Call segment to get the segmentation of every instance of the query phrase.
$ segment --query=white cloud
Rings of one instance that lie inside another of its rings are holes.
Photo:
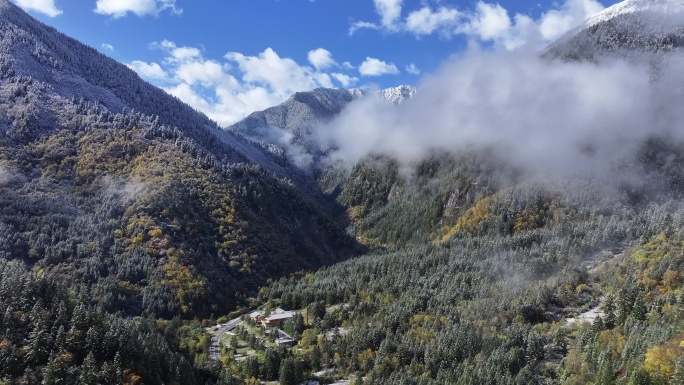
[[[359,73],[364,76],[374,76],[389,75],[398,74],[399,72],[398,68],[392,63],[387,63],[376,58],[366,57],[366,59],[359,67]]]
[[[18,6],[19,6],[25,10],[38,12],[46,15],[50,17],[55,17],[63,13],[63,11],[57,8],[55,4],[55,0],[15,0]]]
[[[453,24],[458,21],[459,13],[456,9],[451,9],[444,7],[441,8],[436,12],[426,6],[417,11],[411,12],[406,19],[406,30],[417,35],[427,35],[431,34],[437,30]]]
[[[102,43],[101,46],[102,49],[109,51],[115,51],[115,50],[112,44]]]
[[[559,37],[565,32],[577,25],[591,16],[603,10],[603,6],[599,3],[593,0],[568,0],[560,9],[547,11],[542,17],[539,26],[542,37],[546,40],[553,40]]]
[[[342,68],[349,70],[354,69],[356,68],[349,62],[343,62],[341,66],[342,66]]]
[[[339,66],[323,59],[332,59],[332,54],[324,50],[313,50],[310,56],[312,62],[319,66],[301,65],[289,58],[279,56],[273,49],[268,48],[254,57],[236,52],[229,52],[220,60],[206,59],[199,48],[180,46],[171,41],[166,40],[151,44],[151,48],[161,50],[166,56],[158,63],[149,63],[141,61],[132,61],[128,66],[150,81],[154,81],[169,93],[179,98],[193,107],[203,112],[223,126],[227,126],[238,121],[254,111],[261,110],[282,102],[293,93],[320,87],[333,87],[337,84],[347,88],[359,80],[345,72],[349,70],[345,64]],[[328,73],[322,70],[334,66],[339,69],[333,73]]]
[[[353,35],[357,30],[364,29],[369,29],[378,30],[381,28],[377,24],[369,22],[362,21],[358,21],[351,24],[349,31],[349,35]]]
[[[508,34],[511,28],[512,23],[507,10],[498,4],[490,4],[482,2],[478,2],[476,11],[470,18],[470,22],[466,25],[462,27],[462,31],[467,34],[477,36],[482,40],[496,40]]]
[[[402,4],[403,0],[374,0],[375,5],[377,13],[381,16],[381,25],[386,28],[391,29],[395,27],[396,21],[401,17]]]
[[[337,64],[333,59],[331,52],[328,51],[322,48],[319,48],[314,50],[309,51],[308,56],[308,60],[316,69],[320,70],[324,70],[329,68]]]
[[[227,77],[222,66],[218,62],[211,60],[207,60],[205,61],[194,61],[184,63],[177,67],[175,73],[177,78],[191,86],[197,83],[210,86],[210,85],[219,83]]]
[[[591,175],[597,172],[614,173],[616,161],[626,154],[636,153],[633,149],[645,138],[663,136],[679,142],[684,136],[673,122],[683,121],[684,113],[680,106],[684,96],[681,68],[684,64],[684,54],[676,53],[665,57],[655,79],[651,65],[612,60],[600,63],[552,61],[542,59],[535,50],[510,51],[496,47],[492,51],[471,50],[444,63],[438,72],[424,79],[415,98],[399,107],[371,98],[352,103],[335,120],[319,128],[321,142],[332,143],[336,149],[330,156],[354,164],[367,154],[388,154],[406,166],[435,151],[472,151],[479,148],[495,148],[498,155],[517,168],[554,173],[568,171],[576,175]],[[592,156],[587,156],[586,143],[592,144]],[[592,174],[577,171],[583,168]]]
[[[413,75],[420,75],[421,71],[420,70],[414,63],[411,63],[405,67],[406,72]]]
[[[364,21],[359,21],[352,23],[349,30],[349,34],[352,35],[358,30],[363,29],[373,29],[377,30],[382,29],[386,31],[397,32],[401,31],[402,26],[400,22],[403,0],[374,0],[376,12],[380,17],[380,24]]]
[[[127,65],[128,67],[135,71],[141,76],[149,79],[160,80],[167,80],[168,76],[166,72],[162,69],[160,65],[156,63],[148,63],[141,61],[136,60]]]
[[[359,79],[355,77],[352,77],[348,75],[340,73],[332,73],[331,76],[336,80],[344,87],[348,87],[356,83]]]
[[[456,35],[460,35],[486,42],[492,42],[510,49],[516,48],[526,44],[544,44],[557,38],[570,29],[580,24],[589,17],[605,9],[597,0],[565,0],[561,4],[554,3],[552,7],[535,19],[528,15],[519,13],[510,15],[507,9],[496,3],[478,1],[473,9],[460,9],[453,7],[442,6],[436,9],[423,2],[421,7],[408,12],[408,16],[402,18],[402,2],[395,0],[376,0],[376,12],[380,18],[379,22],[358,21],[351,24],[349,31],[350,35],[360,29],[375,29],[387,33],[409,33],[417,37],[434,34],[449,38]]]
[[[130,12],[138,16],[143,16],[150,15],[157,16],[163,11],[167,10],[174,14],[181,14],[183,9],[176,7],[176,0],[97,0],[96,5],[95,12],[100,14],[109,15],[115,18],[124,17]]]
[[[151,45],[153,48],[157,48],[168,51],[171,55],[166,60],[179,63],[184,61],[192,60],[201,56],[201,51],[194,47],[179,47],[173,42],[166,40],[159,43],[154,43]]]
[[[243,74],[242,80],[247,83],[258,83],[263,84],[270,88],[273,92],[281,96],[286,97],[290,95],[294,90],[311,89],[317,87],[333,87],[328,78],[316,76],[316,73],[305,67],[300,66],[293,60],[289,58],[281,58],[272,48],[268,48],[257,56],[246,56],[240,53],[232,52],[225,55],[225,58],[232,62],[236,63],[238,67]]]

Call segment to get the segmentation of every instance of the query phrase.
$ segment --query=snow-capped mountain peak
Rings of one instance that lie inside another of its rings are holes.
[[[543,55],[547,57],[569,60],[590,60],[594,61],[603,56],[622,57],[631,60],[650,60],[648,56],[672,51],[684,46],[684,0],[625,0],[606,9],[590,18],[584,23],[548,46]]]
[[[378,93],[388,102],[396,104],[400,104],[406,100],[412,98],[416,93],[416,88],[411,86],[405,85],[400,85],[400,86],[379,90]]]
[[[302,154],[307,155],[307,159],[317,156],[325,152],[329,146],[327,143],[321,143],[316,134],[316,127],[334,118],[351,102],[368,97],[380,98],[387,103],[398,105],[413,97],[416,93],[416,88],[406,85],[401,86],[373,91],[358,88],[350,89],[340,89],[319,88],[309,91],[295,93],[281,104],[262,111],[254,112],[240,122],[228,127],[229,131],[237,133],[274,151],[281,153],[285,152],[291,158],[302,158]]]
[[[639,13],[650,14],[657,14],[659,19],[657,23],[653,23],[655,28],[663,22],[671,21],[678,21],[681,25],[681,17],[684,12],[684,1],[680,0],[626,0],[616,4],[591,17],[585,22],[584,27],[590,27],[599,23],[607,21],[623,15]]]

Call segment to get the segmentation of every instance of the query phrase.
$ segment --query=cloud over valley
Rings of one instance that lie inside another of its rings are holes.
[[[415,97],[399,106],[385,103],[377,98],[365,98],[350,104],[337,119],[319,128],[320,140],[333,142],[337,149],[330,157],[351,164],[370,154],[388,154],[406,165],[418,161],[434,151],[454,152],[480,148],[494,148],[501,157],[528,169],[547,172],[573,172],[579,170],[606,171],[606,166],[632,152],[643,140],[653,136],[669,136],[677,140],[682,139],[678,122],[684,121],[684,113],[680,107],[684,98],[684,80],[678,74],[684,63],[684,54],[672,54],[662,60],[656,73],[651,65],[612,59],[598,63],[582,62],[567,62],[542,58],[537,51],[483,51],[476,47],[447,61],[437,73],[424,78]]]

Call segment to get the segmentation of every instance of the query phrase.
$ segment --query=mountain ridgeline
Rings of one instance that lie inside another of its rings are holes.
[[[293,163],[304,169],[322,169],[320,161],[331,149],[332,143],[321,136],[318,130],[320,125],[332,120],[350,103],[363,97],[378,97],[389,103],[398,105],[413,97],[417,91],[414,87],[404,85],[380,90],[373,93],[360,89],[337,89],[319,88],[306,92],[297,92],[280,105],[252,113],[240,122],[228,127],[228,131],[237,133],[266,149],[284,163]]]
[[[358,248],[335,218],[310,177],[289,164],[281,165],[265,149],[220,128],[201,113],[144,81],[125,66],[39,22],[6,0],[0,2],[0,258],[3,260],[0,333],[0,381],[32,383],[77,382],[88,364],[99,383],[171,383],[210,383],[221,377],[211,369],[195,366],[193,356],[203,345],[196,341],[181,354],[179,341],[166,340],[162,330],[144,320],[163,319],[205,319],[243,306],[268,279],[330,264],[354,254]],[[35,341],[37,352],[25,359],[26,341]],[[46,371],[60,361],[59,375],[50,380]],[[166,333],[169,338],[178,336],[178,322]],[[201,339],[199,326],[185,337]],[[99,348],[109,338],[109,349]],[[145,355],[155,363],[136,358]]]
[[[145,82],[125,66],[31,18],[8,0],[0,2],[0,384],[239,384],[278,380],[288,385],[316,377],[322,383],[347,378],[355,384],[682,384],[684,375],[684,144],[675,133],[682,121],[662,119],[673,134],[643,135],[601,172],[585,175],[574,173],[536,174],[511,161],[498,145],[430,149],[419,161],[407,162],[395,154],[372,152],[353,165],[334,161],[338,145],[320,132],[356,104],[375,96],[391,104],[420,102],[421,91],[407,85],[371,93],[359,90],[323,89],[297,93],[284,102],[224,129],[179,100]],[[674,1],[628,0],[604,11],[546,48],[540,60],[601,64],[601,60],[642,60],[658,71],[660,60],[679,56],[684,34],[681,5]],[[257,307],[268,313],[280,307],[301,312],[282,326],[298,347],[276,346],[275,334],[258,338],[247,316],[230,340],[219,340],[215,349],[206,328]],[[566,321],[593,309],[602,315],[592,325]],[[581,148],[582,156],[598,157],[590,143]],[[684,101],[682,93],[670,90],[675,105]]]
[[[624,57],[634,60],[643,59],[646,52],[650,53],[661,54],[675,51],[684,44],[684,27],[681,22],[683,11],[681,5],[674,1],[628,0],[620,3],[590,18],[583,24],[550,45],[545,51],[545,56],[570,60],[598,60],[602,57]]]

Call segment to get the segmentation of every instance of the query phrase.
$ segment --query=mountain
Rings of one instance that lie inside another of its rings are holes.
[[[596,60],[602,56],[619,56],[634,59],[643,58],[644,53],[660,54],[672,51],[684,45],[684,4],[676,0],[626,0],[610,7],[590,18],[580,26],[570,31],[547,48],[544,55],[548,57],[575,60]]]
[[[301,171],[290,162],[325,155],[325,145],[315,140],[316,125],[333,118],[365,93],[361,91],[320,89],[295,94],[281,105],[256,113],[227,130],[138,77],[126,67],[32,19],[8,0],[0,0],[0,383],[37,384],[240,384],[274,380],[295,384],[315,377],[325,384],[343,378],[366,384],[678,384],[684,381],[684,143],[675,136],[651,137],[634,144],[603,173],[568,177],[528,175],[506,158],[511,152],[473,147],[459,152],[438,149],[410,165],[384,154],[368,155],[348,170]],[[626,2],[549,46],[556,58],[594,59],[602,55],[634,58],[679,51],[676,45],[644,44],[658,31],[675,31],[675,2]],[[264,333],[247,315],[258,306],[264,313],[293,315],[278,333]],[[419,93],[402,85],[375,94],[396,105]],[[217,321],[236,335],[223,339],[211,334]],[[591,326],[575,322],[592,314],[602,314]],[[296,347],[280,345],[282,333],[297,341]],[[676,130],[681,121],[662,118]],[[619,42],[605,49],[601,39]],[[316,183],[329,187],[324,195]]]
[[[16,383],[177,383],[190,384],[225,383],[219,370],[208,368],[209,342],[200,321],[245,305],[268,280],[325,266],[356,254],[360,249],[331,212],[336,204],[326,201],[311,178],[253,142],[220,128],[205,116],[161,90],[141,80],[131,69],[35,20],[8,0],[0,0],[0,309],[0,382]]]
[[[184,103],[140,79],[131,69],[35,20],[11,2],[0,0],[0,288],[0,382],[49,383],[74,383],[87,374],[101,383],[215,383],[220,373],[206,368],[209,351],[199,320],[244,306],[269,279],[318,268],[351,256],[359,249],[330,211],[333,204],[324,200],[312,179],[245,138],[223,129]]]
[[[326,143],[320,143],[315,134],[316,125],[327,122],[336,116],[350,103],[362,97],[377,95],[389,103],[399,104],[413,97],[417,91],[414,87],[403,85],[396,87],[383,89],[370,94],[366,91],[359,89],[337,89],[319,88],[305,92],[297,92],[281,104],[262,111],[254,112],[241,121],[229,127],[228,131],[237,133],[258,143],[277,154],[284,154],[296,163],[306,167],[310,161],[324,153],[330,146]]]
[[[291,329],[302,335],[297,362],[323,374],[322,380],[346,379],[371,384],[677,384],[684,380],[684,280],[681,275],[684,263],[684,146],[680,135],[651,135],[629,144],[630,151],[611,162],[606,173],[590,175],[529,175],[515,167],[497,147],[453,153],[437,151],[410,165],[386,155],[366,156],[344,176],[337,197],[351,221],[350,231],[372,251],[301,278],[294,277],[268,285],[258,296],[264,306],[301,309],[314,318]],[[551,45],[545,56],[567,60],[645,60],[676,57],[681,53],[678,2],[627,2],[606,11]],[[683,94],[662,89],[677,84],[655,85],[649,97],[666,99],[669,106],[681,106]],[[667,121],[667,128],[678,133],[682,115]],[[228,364],[235,372],[241,365]]]
[[[361,97],[367,96],[369,92],[359,89],[340,89],[318,88],[311,91],[299,92],[294,94],[281,104],[262,111],[254,112],[241,121],[229,127],[230,130],[239,132],[246,135],[254,135],[259,136],[259,129],[268,126],[276,127],[290,131],[297,131],[331,119],[342,111],[347,104]],[[389,88],[376,91],[376,94],[383,98],[388,102],[398,104],[414,96],[416,92],[416,88],[406,85],[402,85],[397,87]]]
[[[19,140],[29,141],[50,133],[69,119],[79,103],[95,104],[112,114],[131,112],[137,112],[157,118],[157,124],[181,128],[184,134],[218,158],[231,162],[247,162],[258,165],[283,177],[292,177],[293,172],[286,166],[276,164],[265,151],[225,130],[220,129],[217,124],[176,98],[140,79],[136,73],[92,48],[66,36],[52,28],[37,22],[9,1],[3,0],[0,4],[1,31],[0,44],[0,76],[5,80],[0,91],[6,112],[1,121],[13,120],[20,114],[25,124],[12,127],[6,134]],[[21,108],[15,101],[23,97]]]
[[[377,93],[388,102],[395,104],[400,104],[409,99],[413,98],[418,90],[414,87],[405,85],[399,85],[401,86],[387,88],[387,89],[378,90]]]

